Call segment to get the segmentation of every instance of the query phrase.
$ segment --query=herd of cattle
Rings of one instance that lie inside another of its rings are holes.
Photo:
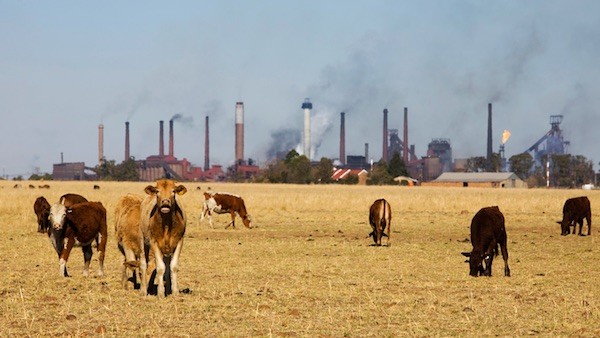
[[[115,234],[118,247],[124,258],[122,269],[122,286],[127,289],[130,281],[139,288],[139,292],[144,295],[152,292],[156,280],[156,295],[179,294],[177,279],[179,260],[186,228],[187,216],[177,197],[186,193],[187,189],[173,180],[162,179],[144,189],[145,197],[133,194],[128,194],[120,198],[115,209]],[[98,275],[103,276],[104,259],[108,233],[106,210],[100,202],[91,202],[81,195],[69,193],[62,196],[53,206],[42,196],[34,201],[34,211],[37,217],[38,232],[47,234],[59,258],[60,275],[67,277],[67,261],[74,245],[81,246],[84,258],[84,275],[88,277],[93,244],[97,247],[99,266]],[[504,274],[509,277],[507,239],[504,216],[497,206],[481,208],[472,219],[470,231],[472,251],[461,253],[468,258],[471,276],[491,276],[492,263],[500,248],[505,265]],[[244,225],[249,228],[253,226],[242,197],[226,193],[204,192],[201,221],[206,217],[212,227],[212,213],[230,213],[231,221],[226,227],[235,226],[235,215],[240,216]],[[562,221],[558,222],[561,226],[561,235],[574,234],[579,223],[578,235],[582,235],[583,221],[587,220],[587,235],[591,235],[591,211],[589,199],[585,196],[568,199],[564,204]],[[378,199],[369,208],[369,220],[372,230],[369,236],[373,238],[375,246],[381,246],[382,237],[387,237],[386,245],[390,245],[392,209],[386,199]]]

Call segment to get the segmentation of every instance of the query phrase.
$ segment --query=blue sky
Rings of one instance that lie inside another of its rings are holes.
[[[502,130],[509,129],[513,133],[505,148],[507,157],[524,151],[548,131],[550,115],[563,114],[562,130],[571,143],[569,152],[589,157],[598,169],[600,113],[600,70],[598,58],[600,50],[600,1],[182,1],[167,5],[162,2],[84,2],[62,1],[33,2],[0,0],[0,137],[2,141],[0,166],[6,175],[30,175],[33,171],[52,172],[52,163],[59,163],[61,151],[66,162],[83,161],[90,167],[97,163],[97,124],[104,123],[105,157],[121,161],[124,155],[124,121],[131,122],[131,154],[139,159],[158,153],[158,122],[181,113],[184,117],[175,124],[175,155],[202,166],[204,157],[204,117],[210,116],[211,140],[211,162],[229,166],[234,161],[234,116],[236,100],[245,102],[245,155],[263,164],[269,160],[269,152],[299,136],[304,118],[300,106],[306,96],[313,100],[313,140],[319,143],[314,157],[338,157],[339,112],[346,111],[346,154],[364,155],[364,143],[369,143],[371,156],[377,161],[381,156],[382,109],[390,109],[390,128],[402,129],[402,108],[409,107],[409,143],[415,144],[417,155],[424,156],[431,138],[449,138],[456,158],[486,155],[487,102],[494,103],[494,151],[497,151]]]

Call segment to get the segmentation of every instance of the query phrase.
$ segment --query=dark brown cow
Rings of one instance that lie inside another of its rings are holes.
[[[215,192],[217,193],[204,192],[205,199],[203,203],[203,208],[201,216],[201,222],[205,216],[208,216],[209,222],[212,228],[212,213],[223,214],[229,213],[231,216],[231,221],[225,228],[232,226],[235,228],[235,215],[238,214],[242,220],[243,224],[248,228],[252,228],[253,226],[251,222],[251,216],[247,213],[244,201],[241,197],[233,194]]]
[[[591,209],[588,197],[583,196],[574,198],[567,199],[563,207],[563,220],[556,223],[561,224],[561,235],[564,236],[570,234],[570,227],[573,226],[573,234],[575,234],[577,223],[579,224],[579,236],[585,236],[582,234],[583,222],[584,218],[586,219],[588,228],[587,235],[591,235]]]
[[[471,241],[473,248],[471,252],[462,252],[464,256],[469,257],[470,271],[470,275],[475,277],[479,275],[488,276],[492,276],[492,264],[494,256],[498,256],[498,245],[500,245],[505,266],[504,272],[505,276],[510,276],[510,270],[508,264],[507,235],[505,229],[505,220],[503,215],[497,206],[483,208],[476,213],[471,222]]]
[[[387,246],[390,246],[391,224],[391,207],[389,203],[384,199],[378,199],[371,205],[369,215],[369,222],[372,228],[372,232],[368,235],[372,236],[376,246],[381,246],[381,240],[383,236],[387,237]],[[387,227],[387,235],[385,231]]]
[[[153,252],[156,269],[156,279],[158,280],[157,295],[163,297],[172,292],[174,296],[179,294],[177,278],[179,259],[183,243],[183,239],[186,229],[186,217],[182,206],[177,197],[184,194],[188,191],[183,185],[178,185],[175,181],[167,179],[156,180],[156,186],[148,185],[144,190],[147,195],[141,204],[140,222],[144,240],[145,254],[140,260],[150,260],[149,251]],[[142,261],[139,267],[143,270],[147,265]],[[141,271],[142,278],[146,278],[146,271]],[[153,281],[149,279],[147,285],[153,285]],[[166,288],[164,279],[167,280]]]
[[[34,212],[37,217],[38,228],[37,232],[42,233],[47,232],[50,226],[49,217],[51,205],[49,203],[43,196],[39,196],[34,203]]]
[[[100,186],[98,185],[94,185],[93,188],[95,190],[99,190],[100,188]]]
[[[99,264],[98,275],[103,277],[103,267],[107,237],[106,210],[100,202],[83,202],[71,206],[67,208],[62,204],[55,204],[52,208],[55,220],[62,220],[62,222],[54,222],[53,225],[54,230],[59,231],[70,229],[71,231],[64,231],[67,242],[60,255],[60,271],[61,275],[67,276],[66,266],[71,250],[76,243],[82,246],[84,257],[84,268],[83,275],[88,276],[92,253],[92,242],[97,241],[98,258]]]

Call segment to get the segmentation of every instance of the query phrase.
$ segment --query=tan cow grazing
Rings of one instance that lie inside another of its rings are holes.
[[[229,213],[231,216],[231,221],[225,228],[232,226],[235,228],[235,215],[238,214],[242,220],[243,224],[248,228],[252,228],[251,217],[246,210],[244,200],[239,196],[227,193],[221,193],[217,192],[213,193],[209,192],[204,192],[204,199],[201,217],[201,223],[206,215],[209,220],[209,224],[213,227],[212,218],[212,213],[224,214]]]
[[[146,274],[147,268],[147,262],[144,256],[144,239],[141,228],[141,216],[140,218],[142,197],[134,194],[128,194],[120,198],[115,209],[115,234],[118,247],[124,257],[122,269],[122,285],[126,290],[128,287],[128,278],[130,271],[133,273],[133,280],[134,288],[138,279],[140,284],[140,293],[145,295],[147,291],[147,278]]]
[[[84,268],[83,275],[88,276],[92,253],[92,242],[99,240],[97,248],[99,257],[99,266],[98,275],[103,276],[103,267],[107,237],[106,210],[100,202],[83,202],[67,207],[60,203],[52,206],[51,211],[54,221],[52,225],[55,232],[63,232],[67,241],[66,245],[60,254],[60,271],[61,275],[68,276],[66,272],[66,266],[71,250],[76,243],[81,245],[84,253]],[[65,231],[71,228],[71,231]]]
[[[387,246],[390,246],[391,224],[391,207],[389,203],[384,199],[378,199],[371,205],[369,215],[369,222],[372,228],[372,232],[368,236],[372,236],[376,246],[381,246],[381,240],[383,236],[387,237]],[[386,226],[388,234],[385,233]]]
[[[146,196],[141,205],[141,224],[145,245],[149,245],[149,249],[154,255],[156,270],[156,279],[158,280],[157,295],[162,298],[168,293],[163,278],[167,273],[167,283],[169,283],[169,275],[171,288],[173,295],[179,295],[177,280],[178,265],[186,227],[186,216],[182,206],[178,201],[178,196],[185,194],[188,190],[182,185],[178,185],[175,181],[167,179],[156,180],[156,186],[149,185],[145,188]],[[145,260],[149,259],[147,254]],[[148,284],[152,283],[149,279]]]

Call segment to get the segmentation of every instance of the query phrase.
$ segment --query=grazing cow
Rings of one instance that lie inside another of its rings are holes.
[[[156,279],[158,279],[157,296],[162,297],[169,293],[169,287],[165,288],[164,278],[166,272],[167,287],[170,279],[171,290],[174,295],[179,295],[177,280],[179,257],[183,243],[183,238],[186,228],[186,216],[181,204],[178,200],[178,196],[185,194],[188,190],[182,185],[178,185],[175,181],[168,179],[161,179],[156,181],[156,186],[148,185],[144,190],[147,195],[141,205],[141,226],[145,244],[154,255],[156,270]],[[148,253],[143,259],[149,260]],[[151,285],[151,279],[147,283]]]
[[[370,238],[372,236],[376,246],[381,246],[381,240],[383,236],[387,237],[387,246],[390,246],[391,224],[391,207],[389,203],[384,199],[378,199],[371,205],[369,215],[369,222],[372,228],[372,231],[369,235]],[[386,226],[388,230],[386,235],[385,232]]]
[[[38,227],[38,232],[43,233],[48,231],[50,226],[49,219],[51,205],[49,203],[43,196],[39,196],[34,203],[34,211],[37,217]]]
[[[84,268],[83,275],[88,276],[92,253],[92,242],[97,241],[97,245],[99,266],[98,275],[103,277],[103,266],[107,236],[106,211],[101,202],[85,202],[75,204],[69,207],[59,203],[51,206],[51,214],[55,220],[52,225],[55,231],[64,233],[67,240],[66,244],[60,255],[60,271],[61,275],[68,276],[66,266],[71,250],[76,243],[82,246],[84,257]]]
[[[50,185],[46,184],[42,185],[39,185],[38,188],[41,189],[49,189],[50,187]]]
[[[497,206],[483,208],[476,213],[471,222],[471,242],[473,248],[471,252],[462,252],[464,256],[469,257],[470,271],[470,276],[476,277],[479,275],[488,276],[492,276],[492,264],[494,256],[498,256],[498,245],[500,245],[505,266],[504,273],[505,276],[510,276],[510,271],[508,263],[507,237],[505,227],[505,220],[503,215]]]
[[[144,239],[140,224],[141,220],[140,215],[141,209],[142,197],[134,194],[129,194],[120,198],[115,209],[115,233],[118,247],[124,257],[122,272],[122,285],[126,290],[128,286],[128,274],[130,270],[133,272],[133,283],[135,288],[138,277],[140,281],[140,292],[145,295],[147,288],[147,278],[146,274],[147,268],[147,262],[144,256]]]
[[[561,235],[564,236],[570,234],[570,227],[573,226],[573,234],[575,234],[577,223],[579,224],[579,236],[585,236],[582,234],[583,222],[584,218],[586,219],[588,228],[587,235],[591,235],[591,209],[588,197],[583,196],[574,198],[567,199],[563,207],[563,220],[556,223],[561,224]]]
[[[209,224],[213,227],[212,220],[212,213],[223,214],[229,213],[231,216],[231,221],[225,228],[232,226],[235,228],[235,215],[238,214],[242,220],[243,224],[248,228],[252,228],[251,220],[251,216],[247,213],[244,201],[240,196],[227,193],[217,193],[204,192],[205,199],[203,203],[203,207],[201,217],[201,223],[206,215],[209,220]]]
[[[98,185],[94,185],[93,188],[95,190],[99,190],[100,188],[100,186]]]
[[[29,188],[31,189],[35,189],[35,186],[31,184],[29,184]]]

